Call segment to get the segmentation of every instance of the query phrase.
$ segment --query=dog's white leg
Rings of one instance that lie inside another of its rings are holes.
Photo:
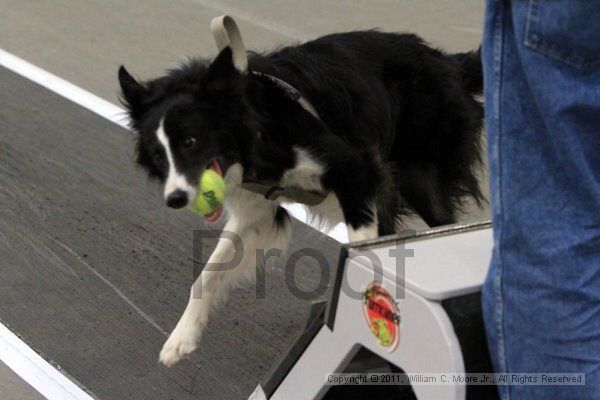
[[[208,321],[208,315],[210,307],[216,301],[215,297],[218,293],[216,290],[219,285],[219,273],[215,271],[203,271],[191,287],[189,300],[185,310],[175,328],[164,345],[159,356],[160,362],[167,366],[171,366],[196,349],[203,330]],[[210,269],[209,265],[230,260],[235,256],[235,247],[231,240],[221,237],[207,264],[207,268]],[[228,223],[224,229],[232,233],[233,225]]]
[[[225,300],[230,288],[255,277],[255,272],[257,249],[262,249],[266,251],[274,247],[286,247],[289,234],[289,226],[277,226],[274,219],[275,208],[271,207],[261,218],[250,221],[246,221],[233,217],[226,224],[224,231],[233,233],[240,238],[244,246],[244,250],[238,264],[234,266],[230,266],[225,270],[217,270],[218,265],[226,264],[236,256],[234,243],[222,235],[204,270],[192,287],[189,302],[180,320],[161,350],[159,359],[163,364],[170,366],[176,363],[196,349],[204,328],[207,324],[210,310],[215,305]]]
[[[348,237],[350,242],[360,241],[365,240],[373,239],[378,237],[378,225],[377,214],[375,206],[372,206],[373,221],[368,224],[355,229],[349,224],[347,225],[348,229]]]
[[[362,227],[355,229],[348,225],[348,237],[350,242],[360,241],[364,240],[373,239],[378,236],[378,226],[376,222]]]

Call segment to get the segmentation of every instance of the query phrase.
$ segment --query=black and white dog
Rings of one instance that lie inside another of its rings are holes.
[[[196,349],[211,307],[224,297],[229,288],[254,275],[254,250],[284,247],[289,237],[289,217],[280,204],[286,197],[271,200],[241,187],[243,182],[257,182],[279,188],[294,188],[325,194],[325,201],[310,211],[334,225],[338,214],[347,223],[351,241],[368,239],[394,232],[404,214],[416,212],[431,226],[453,223],[466,197],[482,200],[476,175],[480,162],[482,107],[475,97],[482,90],[482,73],[479,52],[448,54],[430,47],[416,35],[364,31],[328,35],[301,45],[285,47],[268,54],[250,53],[247,72],[235,68],[231,47],[225,47],[213,61],[193,60],[157,79],[139,84],[122,66],[118,74],[124,101],[130,112],[133,130],[137,132],[137,161],[150,175],[164,181],[164,196],[168,207],[182,208],[195,198],[199,177],[206,168],[213,168],[224,177],[227,189],[225,230],[237,234],[243,242],[246,251],[237,267],[226,271],[204,271],[195,285],[201,285],[202,299],[191,295],[186,310],[160,353],[160,361],[169,367]],[[221,238],[209,261],[216,263],[233,259],[234,245]],[[220,209],[207,218],[215,221],[222,214]]]

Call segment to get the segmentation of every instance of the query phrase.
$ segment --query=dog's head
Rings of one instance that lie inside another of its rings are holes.
[[[229,168],[240,161],[242,147],[249,136],[253,134],[249,126],[247,109],[244,98],[245,77],[233,66],[231,50],[227,47],[211,62],[193,60],[170,72],[164,77],[141,83],[135,80],[123,66],[118,70],[123,102],[129,111],[132,127],[137,134],[137,163],[145,169],[151,177],[163,181],[165,202],[169,207],[182,208],[195,198],[200,175],[207,168],[213,168],[223,175],[227,174]]]

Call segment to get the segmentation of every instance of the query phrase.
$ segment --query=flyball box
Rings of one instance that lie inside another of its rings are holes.
[[[325,383],[327,374],[343,372],[460,373],[491,372],[481,312],[480,293],[487,272],[493,245],[491,223],[484,223],[446,227],[418,232],[408,232],[368,241],[347,244],[341,250],[331,297],[328,302],[314,304],[304,331],[251,395],[249,399],[338,399],[365,398],[388,390],[390,398],[407,398],[425,400],[479,398],[493,399],[496,395],[494,386],[469,386],[464,383],[454,385],[372,386],[330,386]]]

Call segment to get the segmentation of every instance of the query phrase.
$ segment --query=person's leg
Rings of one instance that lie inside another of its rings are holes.
[[[600,399],[600,23],[600,2],[577,0],[535,1],[512,1],[488,0],[486,13],[483,58],[485,78],[485,100],[495,245],[489,273],[483,292],[484,314],[492,358],[497,372],[584,372],[586,386],[499,386],[502,399]]]

